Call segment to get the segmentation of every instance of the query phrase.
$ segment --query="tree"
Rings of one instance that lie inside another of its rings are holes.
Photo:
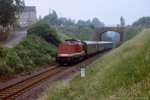
[[[100,22],[98,18],[93,18],[92,22],[90,23],[92,24],[96,27],[100,27],[104,26],[104,23]]]
[[[90,28],[93,29],[95,29],[95,26],[92,24],[90,24]]]
[[[143,17],[133,23],[132,26],[136,27],[139,26],[146,27],[150,27],[150,17]]]
[[[42,19],[41,15],[40,15],[38,20],[41,21]]]
[[[68,26],[73,26],[75,23],[75,21],[71,19],[63,18],[58,18],[58,16],[56,12],[56,11],[53,10],[53,12],[43,18],[43,20],[54,26],[59,26],[63,25]]]
[[[48,42],[49,42],[57,46],[59,45],[61,41],[60,40],[56,29],[52,27],[46,22],[42,21],[38,21],[38,22],[32,25],[27,31],[28,35],[33,34],[34,34],[41,37]]]
[[[56,12],[56,11],[53,10],[53,12],[43,18],[43,20],[51,24],[52,25],[58,25],[58,16]]]
[[[86,26],[86,22],[83,20],[78,20],[77,25],[80,26]]]
[[[75,20],[64,18],[64,20],[62,24],[66,26],[74,26],[75,24]]]
[[[0,25],[4,26],[2,27],[8,27],[6,26],[11,25],[15,23],[16,23],[16,19],[15,15],[16,13],[20,13],[23,9],[25,5],[24,1],[22,0],[0,0]]]
[[[123,16],[121,16],[120,21],[121,26],[124,27],[125,25],[125,18],[124,20]]]
[[[90,19],[85,21],[86,26],[90,26],[91,22]]]

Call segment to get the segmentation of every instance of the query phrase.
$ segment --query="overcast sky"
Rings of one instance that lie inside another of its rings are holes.
[[[77,20],[81,19],[85,20],[87,19],[91,19],[95,17],[99,18],[99,19],[107,25],[114,25],[120,23],[120,17],[123,16],[126,22],[126,24],[132,24],[133,22],[141,17],[146,16],[150,16],[150,0],[25,0],[26,6],[36,6],[37,12],[37,16],[38,18],[40,14],[43,17],[49,13],[49,8],[52,9],[54,9],[57,13],[60,18],[60,12],[62,17],[65,17]]]

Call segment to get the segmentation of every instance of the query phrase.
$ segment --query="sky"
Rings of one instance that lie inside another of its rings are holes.
[[[76,20],[76,21],[80,19],[85,20],[92,19],[96,17],[99,18],[100,21],[104,22],[105,25],[112,26],[118,24],[120,24],[120,17],[123,16],[125,20],[126,25],[130,25],[131,24],[135,21],[144,16],[150,16],[150,0],[24,0],[27,7],[28,6],[36,6],[37,13],[37,17],[39,17],[41,15],[43,18],[44,16],[49,14],[49,11],[55,10],[57,12],[58,16],[69,18]]]

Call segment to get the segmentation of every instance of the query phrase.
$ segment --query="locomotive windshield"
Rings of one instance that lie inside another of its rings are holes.
[[[65,43],[70,44],[77,45],[75,44],[80,44],[80,41],[72,40],[66,40]]]

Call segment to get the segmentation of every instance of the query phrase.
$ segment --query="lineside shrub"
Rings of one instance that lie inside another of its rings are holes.
[[[30,70],[35,67],[40,66],[47,64],[54,64],[55,61],[54,58],[57,54],[58,53],[57,48],[57,47],[52,44],[48,43],[42,39],[37,36],[33,35],[29,35],[26,39],[22,41],[14,47],[13,48],[9,48],[1,46],[0,47],[0,75],[3,76],[7,76],[12,74],[16,74],[21,72]]]
[[[27,31],[28,35],[33,34],[34,34],[41,37],[48,42],[49,42],[57,46],[58,46],[61,41],[60,42],[59,36],[55,28],[51,26],[46,22],[42,21],[38,21],[38,22],[32,25]]]

